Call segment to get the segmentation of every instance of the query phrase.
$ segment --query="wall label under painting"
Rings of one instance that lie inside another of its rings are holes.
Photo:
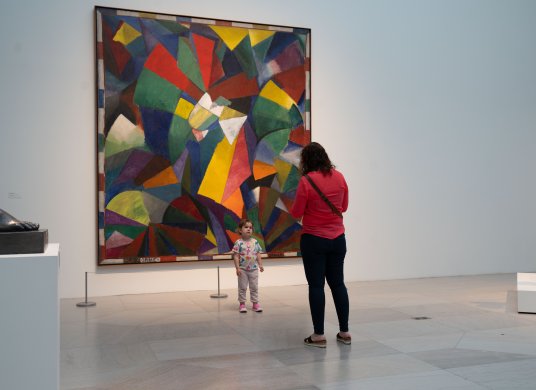
[[[97,59],[98,215],[99,265],[230,259],[229,251],[237,237],[236,229],[240,219],[249,218],[254,224],[254,235],[269,257],[299,256],[300,224],[289,214],[299,179],[298,165],[301,150],[310,140],[310,29],[264,25],[96,7]]]

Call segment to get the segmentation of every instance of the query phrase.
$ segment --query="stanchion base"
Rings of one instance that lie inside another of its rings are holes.
[[[213,298],[226,298],[229,296],[226,294],[211,294],[210,297]]]
[[[75,305],[78,307],[87,307],[96,306],[96,304],[95,302],[91,302],[87,301],[85,302],[80,302]]]

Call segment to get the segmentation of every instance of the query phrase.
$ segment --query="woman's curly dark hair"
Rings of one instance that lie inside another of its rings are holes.
[[[315,142],[312,142],[303,148],[301,152],[300,169],[302,175],[306,175],[310,172],[317,171],[321,171],[325,175],[330,173],[332,168],[336,168],[331,162],[324,148],[320,144]]]

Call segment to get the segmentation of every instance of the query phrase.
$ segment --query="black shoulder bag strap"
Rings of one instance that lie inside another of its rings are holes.
[[[317,192],[321,198],[325,201],[327,205],[331,208],[332,212],[342,218],[344,218],[342,214],[332,203],[324,194],[318,187],[310,177],[306,174],[307,175],[304,175],[311,185]]]

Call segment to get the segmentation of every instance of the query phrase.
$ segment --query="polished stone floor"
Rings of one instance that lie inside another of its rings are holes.
[[[212,299],[209,291],[130,295],[90,298],[97,307],[79,308],[75,305],[80,299],[61,300],[61,389],[165,390],[170,389],[290,389],[429,390],[536,389],[536,315],[516,313],[516,275],[505,274],[348,283],[350,299],[350,328],[354,341],[350,347],[336,343],[337,321],[330,295],[327,289],[326,328],[328,343],[326,350],[303,346],[303,338],[311,333],[306,286],[268,287],[259,287],[264,313],[237,313],[236,290],[226,290],[230,297],[223,299]]]

